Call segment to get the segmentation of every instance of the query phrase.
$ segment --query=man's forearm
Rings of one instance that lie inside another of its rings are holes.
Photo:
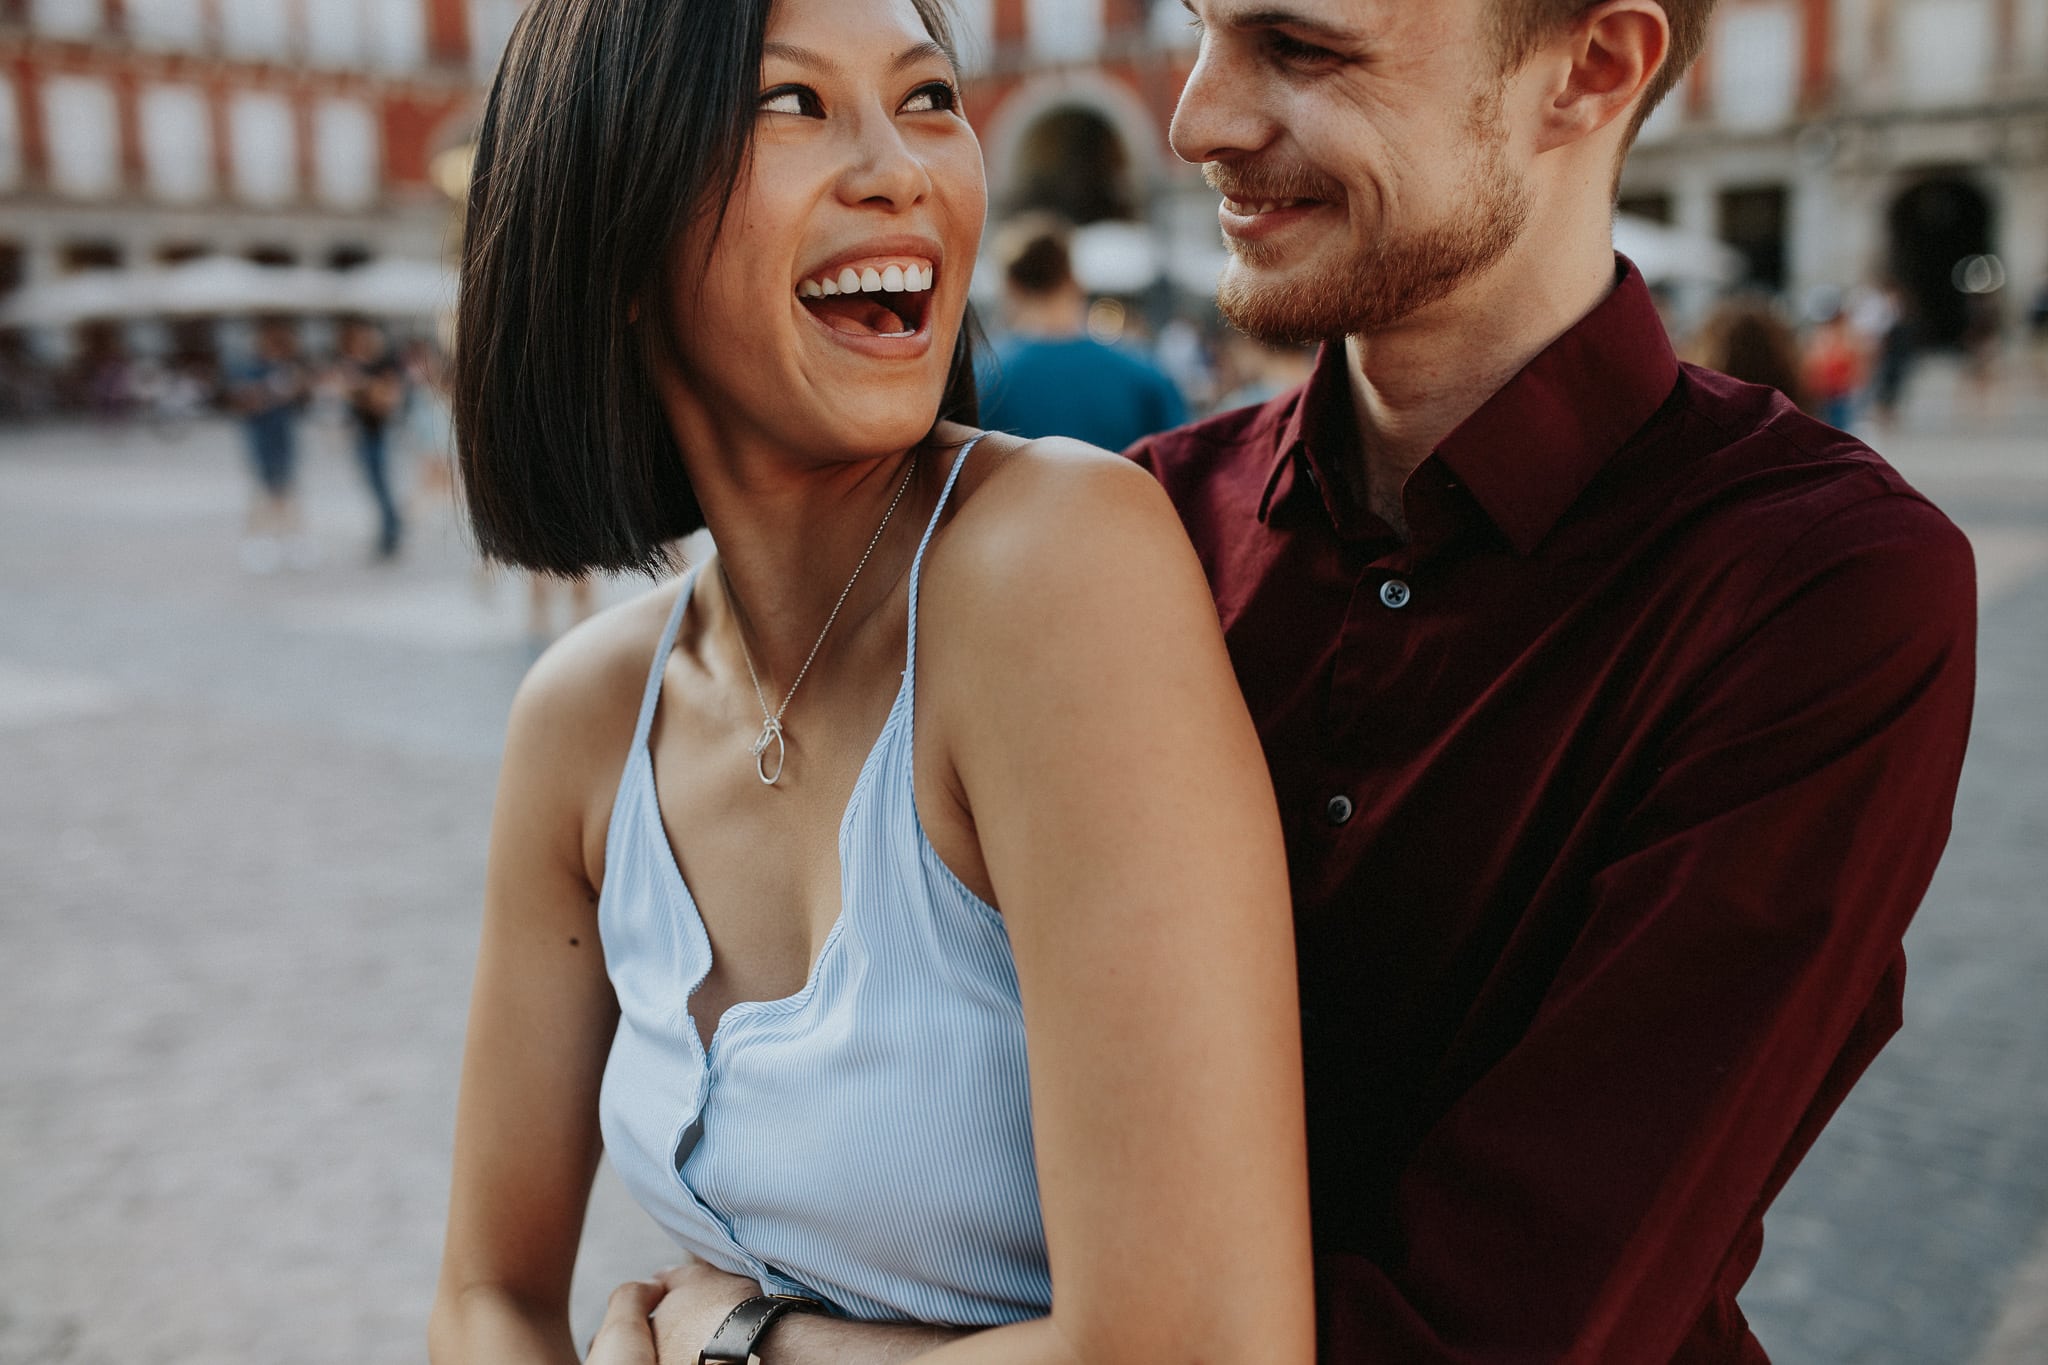
[[[969,1333],[920,1325],[860,1323],[800,1311],[778,1318],[758,1345],[764,1365],[896,1365],[936,1349]],[[652,1315],[659,1365],[694,1365],[697,1355],[734,1304],[760,1291],[754,1283],[695,1262],[664,1273],[669,1292]]]
[[[917,1325],[858,1323],[795,1312],[780,1319],[767,1334],[762,1351],[763,1365],[900,1365],[968,1334],[960,1331]]]

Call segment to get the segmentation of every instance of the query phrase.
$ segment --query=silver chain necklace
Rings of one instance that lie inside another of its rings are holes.
[[[786,764],[787,757],[783,718],[839,613],[866,566],[899,505],[917,468],[917,454],[913,452],[903,477],[876,530],[782,702],[780,708],[771,713],[747,643],[745,613],[725,571],[723,557],[718,560],[719,572],[729,600],[734,604],[738,641],[764,720],[762,731],[751,747],[760,781],[769,787],[777,784]],[[776,754],[772,773],[769,769],[767,753],[772,746]]]

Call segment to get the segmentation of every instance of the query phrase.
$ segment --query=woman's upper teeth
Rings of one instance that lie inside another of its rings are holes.
[[[898,261],[844,267],[836,273],[805,280],[797,287],[800,297],[813,298],[844,294],[886,292],[922,292],[933,288],[935,269],[929,262]]]

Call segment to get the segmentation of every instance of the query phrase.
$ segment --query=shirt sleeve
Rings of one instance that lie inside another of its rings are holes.
[[[1902,935],[1930,880],[1946,840],[1974,696],[1975,581],[1968,541],[1928,504],[1890,493],[1837,512],[1806,533],[1763,577],[1724,653],[1701,675],[1645,757],[1610,844],[1591,866],[1585,923],[1520,1041],[1429,1129],[1394,1193],[1395,1244],[1386,1256],[1322,1255],[1317,1268],[1322,1357],[1331,1362],[1671,1362],[1706,1309],[1717,1281],[1746,1277],[1758,1247],[1743,1231],[1774,1195],[1857,1075],[1898,1025]]]

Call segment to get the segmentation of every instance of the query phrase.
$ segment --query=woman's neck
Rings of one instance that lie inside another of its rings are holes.
[[[735,598],[763,689],[787,690],[844,592],[847,596],[831,631],[842,640],[853,635],[892,598],[910,564],[935,492],[930,480],[931,452],[908,451],[869,461],[806,464],[796,457],[766,453],[693,463],[690,476],[720,557],[722,586]]]

